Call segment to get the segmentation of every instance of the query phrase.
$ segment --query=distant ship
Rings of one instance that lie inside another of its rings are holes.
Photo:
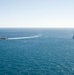
[[[72,38],[74,39],[74,34]]]
[[[5,40],[9,38],[6,37],[0,37],[0,40]]]

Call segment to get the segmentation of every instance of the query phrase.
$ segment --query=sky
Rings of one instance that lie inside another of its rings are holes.
[[[24,28],[22,27],[27,28],[37,28],[35,27],[40,28],[71,28],[73,27],[74,29],[74,0],[0,0],[0,28],[9,28],[13,27],[13,28],[17,27],[15,28],[21,28],[19,27]]]

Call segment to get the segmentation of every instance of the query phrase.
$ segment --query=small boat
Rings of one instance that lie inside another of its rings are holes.
[[[0,37],[0,40],[5,40],[9,38],[6,37]]]

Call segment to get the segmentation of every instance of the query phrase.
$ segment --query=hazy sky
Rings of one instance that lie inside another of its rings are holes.
[[[0,0],[0,27],[74,27],[74,0]]]

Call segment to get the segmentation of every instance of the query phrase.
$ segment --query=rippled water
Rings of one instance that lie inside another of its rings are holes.
[[[74,29],[0,29],[0,36],[4,36],[9,38],[26,37],[40,35],[39,37],[30,38],[26,39],[22,39],[8,40],[0,40],[0,75],[74,75],[74,39],[73,41],[72,37],[74,33]]]

